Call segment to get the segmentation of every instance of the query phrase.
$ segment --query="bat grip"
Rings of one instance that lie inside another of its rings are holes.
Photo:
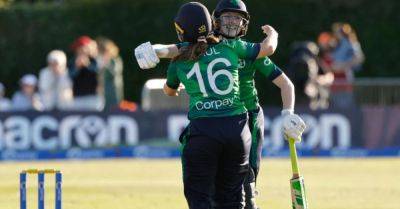
[[[293,177],[298,177],[300,174],[298,166],[297,153],[295,144],[295,140],[291,138],[289,138],[289,145],[291,161]]]

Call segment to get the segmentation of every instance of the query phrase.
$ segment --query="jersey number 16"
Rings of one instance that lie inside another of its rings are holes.
[[[227,70],[226,69],[222,69],[218,70],[214,73],[213,72],[213,67],[218,63],[222,63],[226,65],[226,67],[230,67],[231,63],[227,59],[223,58],[218,58],[209,63],[207,67],[207,75],[208,81],[213,92],[219,95],[224,95],[228,94],[232,91],[234,82],[232,74]],[[204,97],[208,97],[203,78],[200,71],[200,66],[198,62],[196,62],[191,70],[188,72],[187,77],[188,79],[194,75],[194,73],[196,77],[199,85],[200,90],[203,94]],[[219,89],[216,85],[216,78],[221,75],[222,75],[226,76],[229,80],[229,85],[227,89],[223,90]]]

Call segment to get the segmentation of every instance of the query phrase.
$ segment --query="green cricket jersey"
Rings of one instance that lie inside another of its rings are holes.
[[[257,109],[259,105],[259,100],[257,95],[257,91],[255,87],[254,77],[257,70],[260,72],[270,80],[273,80],[282,74],[282,72],[279,67],[274,64],[268,57],[263,57],[265,58],[260,58],[254,61],[253,59],[239,59],[239,80],[240,96],[241,100],[244,104],[247,110],[251,111]],[[179,43],[175,45],[179,48],[188,45],[188,43]]]
[[[282,74],[282,71],[267,57],[263,57],[265,58],[260,58],[255,61],[248,59],[241,59],[239,63],[239,72],[240,90],[240,94],[241,100],[249,111],[257,109],[259,105],[259,102],[255,85],[254,78],[256,70],[260,71],[262,74],[272,81],[273,80]]]
[[[240,99],[239,82],[239,59],[254,60],[258,55],[260,48],[259,44],[250,43],[237,39],[224,40],[218,44],[209,46],[205,54],[195,61],[179,61],[171,62],[168,69],[167,76],[167,84],[170,88],[177,89],[180,83],[184,84],[186,91],[190,97],[189,113],[188,115],[189,119],[205,117],[217,117],[237,115],[246,112],[246,108]]]

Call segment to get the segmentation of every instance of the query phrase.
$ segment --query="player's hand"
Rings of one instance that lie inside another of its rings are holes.
[[[278,43],[278,34],[272,26],[268,25],[265,25],[261,27],[263,31],[267,36],[266,37],[262,42],[260,51],[257,57],[258,58],[265,56],[271,56],[275,51],[277,47]]]
[[[179,92],[184,89],[185,89],[185,87],[181,82],[177,90]]]
[[[146,42],[139,45],[139,46],[135,48],[135,57],[141,69],[147,69],[154,68],[160,61],[160,60],[157,55],[150,42]]]
[[[296,114],[290,111],[284,111],[286,110],[282,111],[283,119],[283,130],[286,140],[288,140],[290,138],[294,139],[296,142],[300,142],[301,140],[302,133],[303,133],[306,127],[306,126],[303,120]]]
[[[278,37],[278,33],[277,32],[272,26],[268,25],[265,25],[261,27],[264,33],[268,36],[273,36]]]

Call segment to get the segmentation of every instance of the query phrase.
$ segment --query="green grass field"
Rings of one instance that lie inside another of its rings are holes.
[[[28,168],[54,168],[63,170],[63,209],[182,209],[187,208],[182,190],[180,160],[142,160],[124,159],[122,160],[69,161],[33,162],[6,162],[0,163],[0,209],[17,209],[19,205],[19,171]],[[400,209],[399,203],[400,193],[400,158],[389,158],[375,159],[301,159],[300,166],[304,174],[310,209]],[[264,159],[259,179],[258,186],[259,193],[258,202],[262,209],[290,209],[290,200],[289,179],[291,175],[290,162],[286,159]],[[37,208],[36,177],[29,177],[28,209]],[[47,209],[54,208],[53,177],[46,177],[46,199]]]

